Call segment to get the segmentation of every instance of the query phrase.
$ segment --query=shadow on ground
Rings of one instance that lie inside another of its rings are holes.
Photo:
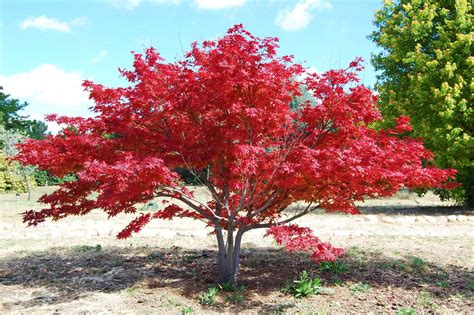
[[[461,215],[470,215],[474,216],[474,209],[470,209],[465,207],[457,206],[442,207],[440,206],[417,206],[395,205],[391,205],[387,206],[361,206],[357,208],[364,214],[375,214],[398,215],[425,215],[438,216]]]
[[[29,253],[25,256],[0,260],[0,285],[34,288],[46,287],[53,295],[47,299],[36,298],[21,302],[20,307],[30,307],[43,304],[56,304],[73,300],[92,292],[118,292],[137,287],[152,291],[158,288],[172,289],[185,298],[196,301],[200,293],[213,285],[216,278],[215,251],[209,250],[185,250],[178,248],[155,248],[147,247],[137,248],[97,247],[82,246],[71,249],[58,248],[44,252]],[[388,258],[379,253],[362,251],[356,248],[350,249],[342,261],[347,267],[347,271],[340,274],[322,271],[303,254],[289,254],[284,251],[273,248],[254,248],[243,250],[240,281],[246,288],[246,302],[244,308],[259,308],[263,311],[267,310],[260,300],[247,292],[254,292],[261,296],[269,295],[279,291],[286,282],[305,270],[322,279],[326,286],[336,289],[355,283],[363,283],[375,288],[397,287],[412,290],[420,288],[441,299],[448,298],[453,295],[472,297],[471,285],[474,280],[473,271],[459,266],[440,267],[415,257]]]

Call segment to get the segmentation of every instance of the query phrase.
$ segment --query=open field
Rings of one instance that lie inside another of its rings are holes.
[[[204,227],[202,223],[186,219],[152,222],[136,237],[120,241],[115,239],[116,233],[128,223],[133,216],[124,215],[109,220],[99,212],[83,217],[68,218],[58,222],[48,222],[36,228],[26,228],[21,221],[20,212],[40,206],[34,202],[24,201],[26,196],[0,195],[0,313],[29,314],[55,313],[64,314],[134,314],[202,312],[285,313],[400,313],[413,310],[419,313],[474,313],[474,210],[455,208],[431,195],[421,198],[412,195],[389,199],[369,200],[360,206],[365,215],[354,216],[318,213],[299,219],[299,225],[311,227],[319,238],[345,248],[348,252],[342,260],[347,267],[347,271],[337,274],[322,270],[304,255],[289,255],[270,239],[261,237],[265,231],[250,232],[244,236],[240,282],[245,288],[241,293],[219,292],[215,305],[205,306],[199,304],[199,296],[211,286],[216,278],[216,249],[214,237]],[[303,270],[322,279],[323,286],[328,289],[325,293],[298,300],[280,289]],[[38,188],[33,195],[35,199],[46,189]]]

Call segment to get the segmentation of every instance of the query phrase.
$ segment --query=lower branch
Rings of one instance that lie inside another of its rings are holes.
[[[283,225],[287,223],[291,222],[303,216],[312,212],[317,209],[319,205],[312,206],[312,205],[311,201],[308,206],[301,212],[300,213],[282,221],[271,223],[272,222],[266,223],[249,225],[247,229],[247,230],[254,229],[263,228],[267,228],[278,225]]]

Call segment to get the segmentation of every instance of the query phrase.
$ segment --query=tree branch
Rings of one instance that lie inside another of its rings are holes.
[[[247,226],[246,231],[253,229],[264,228],[268,228],[272,226],[285,224],[297,219],[315,210],[320,206],[318,205],[314,205],[316,206],[311,207],[312,203],[311,201],[306,208],[300,213],[294,216],[279,222],[271,223],[255,224]]]
[[[186,195],[179,191],[173,189],[173,191],[180,193],[181,195],[182,196],[178,197],[174,194],[166,193],[161,193],[155,194],[155,197],[167,197],[175,199],[180,201],[184,203],[200,214],[208,219],[214,223],[215,219],[220,220],[224,220],[226,219],[219,216],[210,208],[197,200]],[[210,216],[205,212],[198,206],[191,201],[197,202],[198,203],[204,207],[212,213],[214,217]]]
[[[277,190],[277,191],[273,193],[270,197],[265,203],[264,205],[263,205],[258,209],[254,212],[247,215],[248,218],[252,218],[260,214],[271,206],[273,202],[278,196],[281,192],[281,190]]]

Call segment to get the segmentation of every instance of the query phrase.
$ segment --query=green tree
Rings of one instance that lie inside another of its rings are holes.
[[[27,116],[19,114],[29,103],[24,102],[22,103],[17,99],[10,98],[10,95],[3,93],[3,88],[0,86],[0,192],[28,192],[28,201],[31,197],[31,187],[36,185],[35,178],[46,179],[46,184],[50,183],[54,184],[57,179],[48,174],[40,174],[40,171],[33,167],[26,167],[21,165],[17,162],[10,162],[6,159],[17,153],[16,145],[24,140],[25,136],[36,139],[42,139],[47,131],[47,126],[44,122],[36,120],[29,120]]]
[[[376,12],[374,22],[376,29],[370,37],[383,50],[371,59],[375,69],[379,71],[376,88],[380,94],[380,108],[388,124],[393,118],[402,114],[410,116],[415,134],[424,138],[426,146],[436,154],[436,162],[439,167],[455,167],[459,172],[457,179],[464,186],[450,194],[446,192],[439,192],[441,196],[450,197],[466,201],[468,205],[474,205],[474,112],[472,103],[474,86],[472,75],[474,71],[473,42],[473,18],[472,3],[467,0],[399,0],[397,1],[384,1],[383,8]]]
[[[17,113],[23,109],[29,104],[25,102],[21,103],[18,99],[14,99],[10,98],[10,95],[4,93],[2,87],[0,87],[0,124],[4,126],[5,129],[10,130],[18,130],[16,131],[26,130],[27,126],[27,120],[28,116],[22,116]]]
[[[20,115],[19,112],[25,108],[29,104],[26,102],[21,102],[17,99],[10,98],[10,95],[4,93],[2,87],[0,87],[0,124],[7,130],[13,130],[19,132],[28,136],[32,138],[39,139],[43,138],[47,131],[47,126],[44,122],[36,120],[29,120],[27,116]]]
[[[44,137],[47,133],[47,125],[45,122],[37,120],[31,120],[33,121],[29,121],[29,123],[28,128],[26,133],[30,138],[39,139],[43,139]]]
[[[316,101],[314,97],[310,94],[307,88],[304,84],[300,84],[300,89],[301,95],[297,96],[294,96],[292,101],[291,101],[289,105],[292,110],[296,110],[303,104],[308,101],[313,105],[317,102]]]
[[[14,156],[17,152],[16,144],[20,143],[24,138],[24,136],[18,132],[13,130],[7,130],[2,126],[0,124],[0,142],[3,147],[0,153],[0,192],[27,192],[29,201],[31,198],[31,187],[36,185],[33,173],[35,172],[35,168],[31,166],[23,166],[19,163],[15,161],[9,161],[6,159]]]

